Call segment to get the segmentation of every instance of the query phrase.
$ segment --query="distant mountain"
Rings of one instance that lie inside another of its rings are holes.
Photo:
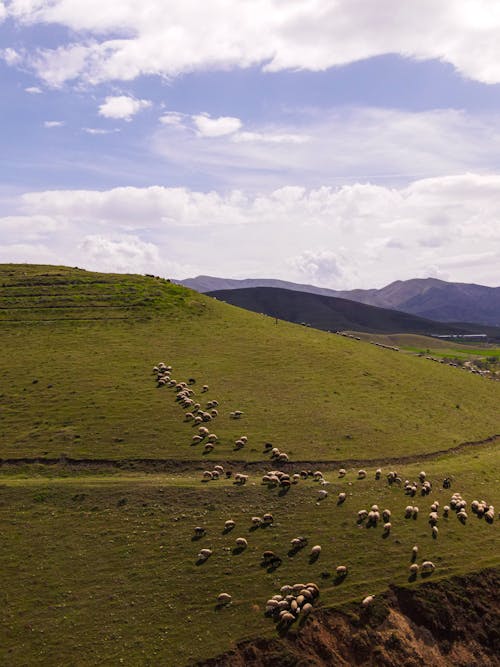
[[[429,335],[450,334],[472,334],[485,333],[491,337],[500,339],[500,328],[464,323],[446,323],[434,321],[392,309],[376,307],[346,299],[279,288],[256,287],[250,288],[209,291],[208,295],[231,304],[253,311],[297,323],[303,323],[319,329],[334,331],[341,330],[349,330],[374,333],[409,333]]]
[[[493,288],[474,284],[452,283],[432,278],[396,281],[380,289],[338,291],[315,286],[271,279],[247,279],[243,280],[227,279],[207,276],[198,277],[177,282],[200,292],[208,292],[218,290],[264,287],[281,288],[296,291],[347,299],[369,305],[398,310],[429,319],[445,322],[475,322],[500,327],[500,287]]]

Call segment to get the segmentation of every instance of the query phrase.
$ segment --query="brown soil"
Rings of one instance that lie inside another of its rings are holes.
[[[487,570],[480,573],[437,583],[430,581],[415,589],[392,587],[384,596],[377,596],[371,606],[361,612],[359,605],[339,611],[317,609],[301,627],[277,639],[260,639],[239,644],[231,651],[221,656],[198,663],[198,667],[347,667],[354,666],[409,667],[496,667],[500,666],[500,601],[499,596],[500,570]]]
[[[78,468],[82,467],[95,469],[114,468],[148,472],[183,472],[195,470],[204,470],[210,461],[167,459],[79,459],[63,456],[56,458],[41,457],[25,457],[0,459],[0,466],[46,465],[50,466],[61,465],[72,468]],[[494,443],[500,439],[500,435],[496,434],[482,440],[461,443],[451,448],[414,455],[403,456],[394,458],[354,459],[302,461],[294,461],[278,464],[281,470],[292,470],[322,467],[326,470],[341,467],[351,467],[411,464],[415,462],[433,459],[446,455]],[[275,463],[271,459],[264,461],[217,461],[229,469],[234,468],[252,470],[257,472],[269,470]]]

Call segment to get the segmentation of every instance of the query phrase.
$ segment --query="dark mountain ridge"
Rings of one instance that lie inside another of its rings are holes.
[[[433,278],[396,281],[380,289],[362,289],[338,291],[306,284],[300,284],[274,279],[226,279],[208,276],[199,276],[195,278],[177,281],[186,286],[201,292],[259,287],[271,287],[346,299],[369,305],[401,311],[429,319],[445,322],[476,322],[487,325],[500,326],[500,287],[493,287],[464,283],[453,283]]]
[[[254,287],[251,288],[220,290],[207,293],[208,295],[242,308],[292,322],[307,324],[315,328],[332,331],[347,330],[374,333],[411,333],[427,335],[436,335],[485,334],[490,337],[500,339],[500,328],[466,323],[446,323],[434,321],[391,309],[376,307],[341,298],[270,287]]]

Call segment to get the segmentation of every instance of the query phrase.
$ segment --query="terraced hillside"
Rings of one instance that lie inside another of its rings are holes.
[[[468,519],[462,523],[453,509],[446,518],[439,508],[439,535],[434,539],[427,519],[431,502],[449,503],[453,492],[460,492],[469,504],[475,498],[500,507],[498,477],[499,383],[361,342],[252,314],[153,277],[98,274],[59,267],[3,265],[0,271],[1,298],[2,374],[0,410],[0,520],[3,527],[0,554],[4,577],[0,594],[1,664],[20,665],[166,664],[183,666],[221,654],[242,639],[277,636],[274,620],[264,614],[267,600],[285,584],[315,582],[321,590],[314,607],[347,609],[356,616],[365,595],[379,596],[391,583],[414,589],[423,578],[408,578],[412,545],[419,544],[418,564],[427,559],[435,562],[434,581],[498,565],[498,519],[490,523],[467,509]],[[173,366],[170,377],[185,382],[203,411],[219,412],[203,425],[217,436],[213,451],[205,454],[207,439],[192,445],[200,427],[187,420],[175,387],[158,387],[151,368],[160,361]],[[357,521],[359,510],[377,504],[392,511],[390,532]],[[306,474],[288,484],[262,481],[263,472],[275,469],[289,475],[318,468],[324,473],[315,480]],[[429,495],[422,496],[418,474],[423,468],[432,484]],[[306,548],[291,552],[290,541],[299,534],[309,539]],[[204,470],[213,471],[218,464],[224,466],[220,478],[202,482]],[[269,526],[254,526],[251,516],[273,515]],[[278,463],[266,442],[286,453],[289,460]],[[416,497],[405,495],[403,480],[416,481]],[[405,519],[405,507],[419,504],[420,517]],[[262,564],[262,553],[272,549],[280,559]],[[221,591],[233,596],[229,606],[216,605]],[[385,473],[395,469],[401,482],[389,485]],[[342,563],[348,567],[347,578],[337,578],[334,571]],[[308,557],[315,543],[323,546],[318,559]],[[204,547],[213,553],[205,562],[196,557]],[[237,536],[248,540],[246,549],[235,549]],[[223,530],[228,518],[236,521],[234,530]],[[452,478],[452,489],[443,489],[443,478]],[[205,531],[196,539],[194,527],[200,525]],[[230,418],[236,409],[244,412],[240,419]],[[234,443],[244,435],[248,440],[240,446]],[[287,634],[300,632],[295,622]]]

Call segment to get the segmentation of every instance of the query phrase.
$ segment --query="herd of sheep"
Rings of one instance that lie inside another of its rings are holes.
[[[192,444],[204,443],[204,453],[211,453],[220,438],[202,423],[214,421],[219,415],[219,402],[211,399],[204,407],[194,399],[195,393],[192,387],[196,382],[192,377],[186,382],[178,382],[171,377],[172,367],[160,362],[153,370],[159,387],[165,386],[175,389],[176,400],[186,412],[183,420],[198,427],[197,432],[192,438]],[[279,625],[287,627],[298,619],[307,617],[320,592],[315,583],[286,585],[266,603],[265,613],[273,618]],[[261,484],[270,489],[277,488],[283,493],[309,480],[318,485],[316,492],[317,503],[328,502],[328,487],[330,483],[320,470],[301,469],[295,472],[287,472],[278,468],[266,472],[261,478]],[[352,519],[361,528],[373,529],[382,528],[382,537],[387,538],[391,533],[394,521],[405,520],[418,520],[420,508],[414,504],[407,505],[402,516],[397,516],[388,508],[381,509],[374,502],[369,509],[363,508],[353,511]],[[460,493],[455,492],[440,514],[440,503],[436,499],[429,507],[428,522],[432,538],[437,539],[439,532],[438,523],[442,520],[448,521],[451,512],[455,512],[458,520],[464,525],[467,521],[467,501],[463,499]],[[424,498],[432,492],[432,484],[423,470],[414,480],[404,479],[396,471],[390,470],[386,475],[387,484],[392,487],[400,488],[403,494],[413,498],[418,495]],[[220,464],[203,472],[202,482],[232,478],[234,484],[245,485],[249,479],[249,474],[227,470]],[[435,568],[434,562],[425,559],[417,563],[419,548],[415,545],[410,553],[409,580],[414,580],[420,572],[423,577],[431,575]],[[474,500],[470,505],[471,511],[479,518],[484,518],[486,522],[493,523],[495,516],[494,507],[485,500]],[[348,471],[341,467],[337,472],[338,476],[346,485],[346,490],[336,493],[336,504],[341,505],[351,500],[353,494],[348,492],[352,482],[347,482]],[[265,443],[264,449],[276,464],[285,464],[290,467],[289,456],[269,443]],[[271,571],[281,564],[283,558],[271,550],[265,550],[260,563]],[[250,530],[273,525],[274,517],[269,511],[252,517]],[[291,540],[288,556],[296,554],[308,545],[308,537],[298,536]],[[249,538],[240,536],[235,538],[233,554],[241,553],[249,547]],[[335,569],[337,584],[345,578],[350,570],[348,564],[340,564]],[[202,548],[197,555],[197,564],[203,564],[212,557],[212,548]],[[222,607],[232,604],[232,595],[226,591],[217,596],[217,606]],[[313,563],[321,556],[322,546],[316,543],[309,551],[309,564]],[[223,528],[223,534],[231,533],[236,528],[236,521],[228,517]],[[200,540],[208,535],[204,526],[195,526],[193,539]],[[241,435],[234,442],[235,451],[244,448],[248,441],[247,435]],[[361,602],[362,607],[368,607],[375,597],[368,594]],[[230,419],[239,419],[244,415],[240,409],[229,414]],[[356,476],[357,480],[367,479],[367,471],[359,469]],[[452,480],[445,478],[442,483],[443,490],[450,488]],[[378,468],[374,474],[375,481],[382,478],[382,469]],[[208,392],[208,385],[202,385],[202,393]]]

